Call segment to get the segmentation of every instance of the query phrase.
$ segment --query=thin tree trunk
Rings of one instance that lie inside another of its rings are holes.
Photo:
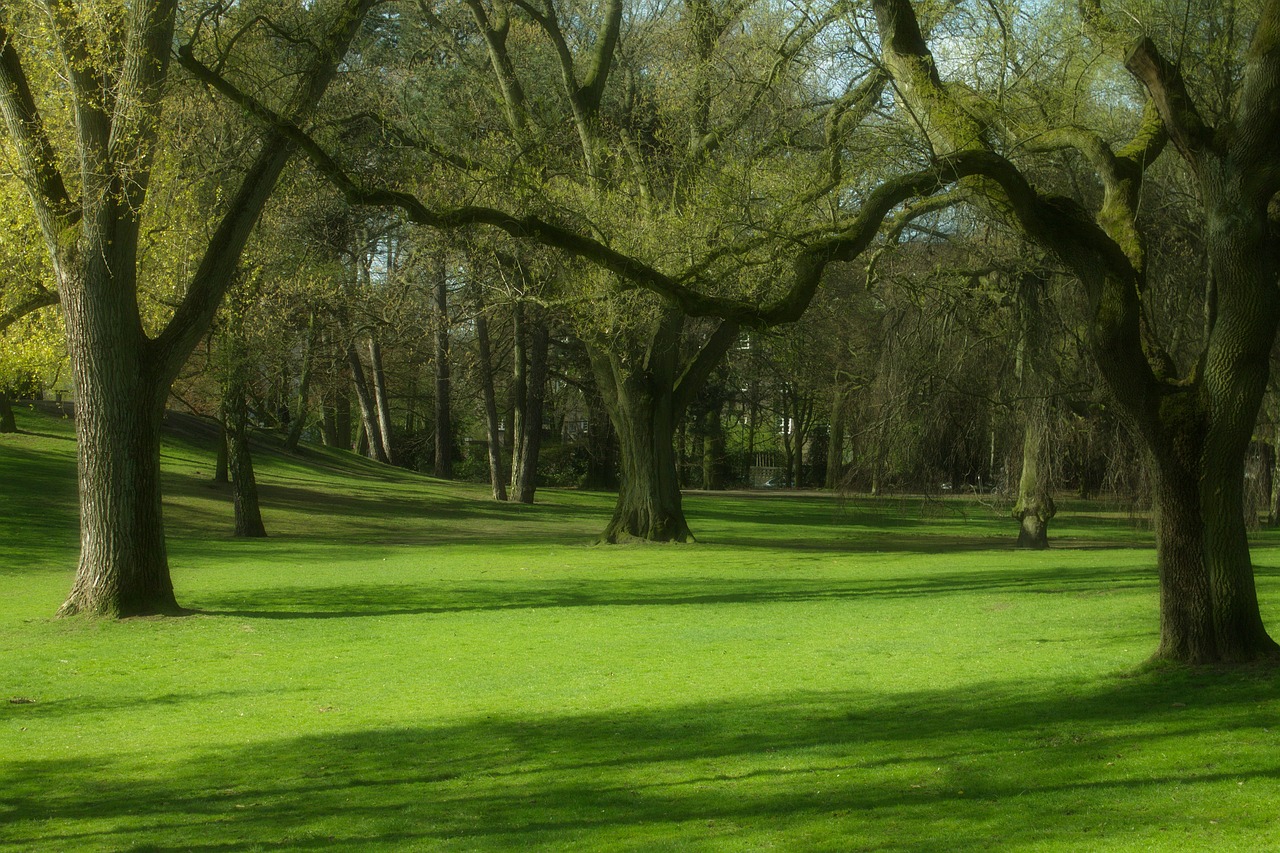
[[[316,315],[313,309],[309,317],[308,330],[295,400],[293,416],[285,441],[284,448],[287,452],[296,451],[310,414],[310,388],[314,367],[314,355],[317,333]]]
[[[824,487],[833,490],[840,488],[844,481],[845,410],[846,392],[837,379],[831,410],[829,441],[827,451],[827,463]]]
[[[381,348],[376,339],[371,334],[369,343],[370,359],[370,378],[373,391],[376,415],[376,427],[384,459],[389,464],[396,464],[392,434],[393,430],[390,410],[390,406]]]
[[[1033,549],[1049,548],[1048,535],[1049,523],[1056,513],[1056,506],[1048,486],[1048,444],[1046,440],[1048,429],[1048,401],[1040,397],[1026,407],[1021,471],[1018,496],[1012,515],[1019,522],[1018,547]]]
[[[322,406],[321,431],[322,443],[327,447],[343,447],[344,445],[339,442],[338,437],[336,407],[327,402]]]
[[[451,411],[451,382],[447,275],[445,265],[441,262],[438,269],[434,292],[436,317],[435,340],[435,441],[434,476],[444,479],[453,479],[453,450],[454,438]]]
[[[10,390],[0,390],[0,433],[17,433],[16,419],[12,403],[12,396]]]
[[[381,434],[377,424],[376,405],[364,371],[363,365],[354,344],[347,344],[347,359],[352,375],[352,384],[358,401],[361,418],[362,434],[367,442],[368,457],[384,463],[390,462],[381,441]]]
[[[257,538],[267,536],[260,511],[258,493],[249,444],[248,410],[244,385],[239,376],[233,374],[228,383],[224,406],[227,422],[227,439],[229,467],[231,474],[234,510],[234,532],[236,537]]]
[[[1019,522],[1018,547],[1033,549],[1049,548],[1048,533],[1049,523],[1056,513],[1056,506],[1051,493],[1051,484],[1048,433],[1050,426],[1050,403],[1045,394],[1044,383],[1040,372],[1046,358],[1041,303],[1042,290],[1047,284],[1046,277],[1032,270],[1022,275],[1017,284],[1017,304],[1021,329],[1017,349],[1015,373],[1023,403],[1022,408],[1024,438],[1018,496],[1011,515]]]
[[[532,503],[536,492],[538,460],[541,446],[548,361],[549,333],[541,308],[529,304],[525,317],[525,332],[528,363],[525,379],[525,403],[517,434],[518,450],[513,461],[513,482],[511,496],[517,502]]]
[[[517,301],[513,306],[512,321],[513,367],[511,393],[512,398],[511,413],[511,427],[508,431],[512,463],[511,468],[511,491],[515,493],[520,461],[524,456],[523,443],[527,431],[525,425],[527,413],[528,377],[527,334],[524,303]]]
[[[720,405],[711,405],[706,411],[703,417],[703,488],[709,490],[721,490],[725,489],[726,471],[726,446],[721,407]]]
[[[482,305],[478,309],[475,322],[478,350],[478,360],[486,420],[488,458],[493,498],[498,501],[507,501],[505,474],[503,470],[500,422],[498,413],[494,383],[494,376],[487,320]]]

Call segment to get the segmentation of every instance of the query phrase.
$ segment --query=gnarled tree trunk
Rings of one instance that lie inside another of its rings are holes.
[[[600,539],[611,544],[628,539],[683,542],[693,538],[684,515],[678,480],[674,443],[675,431],[683,412],[737,337],[737,325],[725,320],[685,365],[680,356],[685,317],[678,310],[667,308],[643,350],[625,351],[615,346],[606,351],[588,344],[594,375],[619,440],[621,480],[615,511]]]

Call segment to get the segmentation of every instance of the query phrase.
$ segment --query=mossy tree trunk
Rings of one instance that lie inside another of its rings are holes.
[[[1047,277],[1033,272],[1026,272],[1018,279],[1016,301],[1020,330],[1015,366],[1023,428],[1022,462],[1017,497],[1012,513],[1019,526],[1017,545],[1022,548],[1045,549],[1049,547],[1048,533],[1049,523],[1056,513],[1056,505],[1052,496],[1051,448],[1050,431],[1051,405],[1043,376],[1047,366],[1044,324],[1042,320],[1042,291],[1048,284]]]

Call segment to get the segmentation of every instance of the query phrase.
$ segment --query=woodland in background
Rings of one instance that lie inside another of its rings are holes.
[[[533,502],[539,484],[618,490],[618,506],[602,540],[688,540],[680,489],[821,488],[880,493],[968,494],[1010,513],[1019,545],[1046,548],[1057,495],[1114,496],[1121,507],[1154,508],[1162,602],[1161,658],[1245,661],[1277,651],[1258,615],[1245,529],[1280,520],[1276,389],[1269,369],[1277,319],[1274,197],[1280,182],[1280,1],[1039,4],[1007,0],[829,2],[464,0],[460,2],[28,2],[0,8],[0,106],[3,110],[0,430],[12,400],[62,388],[76,401],[85,550],[65,614],[176,612],[160,515],[158,428],[166,405],[218,420],[240,536],[265,536],[253,482],[250,434],[277,430],[289,448],[314,440],[444,478],[489,481],[495,499]]]

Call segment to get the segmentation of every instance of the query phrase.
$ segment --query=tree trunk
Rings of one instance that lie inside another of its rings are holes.
[[[703,419],[703,488],[709,490],[723,490],[725,486],[727,464],[726,463],[725,436],[722,419],[721,406],[713,405],[706,410]]]
[[[1049,488],[1047,443],[1048,419],[1048,402],[1040,397],[1027,406],[1018,496],[1012,515],[1019,523],[1018,548],[1045,549],[1049,547],[1048,536],[1049,523],[1056,513],[1056,507]]]
[[[486,423],[488,458],[493,498],[498,501],[507,501],[505,477],[503,469],[500,422],[497,408],[491,352],[487,321],[483,307],[479,307],[475,322],[478,350],[478,361],[485,413]]]
[[[603,355],[592,359],[611,361],[609,376],[597,376],[619,438],[621,482],[614,513],[601,538],[609,543],[635,539],[660,542],[690,540],[692,536],[683,513],[681,493],[678,484],[674,446],[675,416],[669,376],[625,375],[614,357]]]
[[[527,353],[528,345],[524,303],[517,301],[512,307],[512,372],[510,420],[510,428],[508,432],[512,463],[511,480],[511,488],[514,493],[518,476],[519,461],[523,455],[523,444],[526,431],[528,384],[528,360]]]
[[[376,429],[384,460],[389,464],[396,464],[392,435],[392,424],[388,391],[380,345],[371,334],[369,343],[370,357],[370,377],[376,410]]]
[[[629,539],[683,542],[693,538],[683,512],[677,474],[674,441],[676,428],[684,412],[738,336],[738,325],[725,320],[681,369],[680,350],[685,318],[678,310],[668,307],[642,348],[627,353],[615,345],[606,350],[587,344],[593,371],[608,412],[618,434],[621,466],[621,483],[614,513],[600,540],[613,543]]]
[[[309,400],[317,332],[316,314],[312,310],[308,322],[308,330],[295,399],[293,415],[285,440],[284,449],[289,453],[297,450],[304,429],[310,414]]]
[[[228,459],[231,476],[234,510],[234,532],[236,537],[258,538],[267,536],[261,515],[256,481],[249,444],[248,410],[244,385],[239,376],[232,376],[228,383],[224,406],[227,428]]]
[[[390,462],[381,441],[381,433],[377,423],[378,416],[372,391],[366,378],[362,362],[353,344],[347,344],[347,358],[352,376],[352,383],[358,401],[361,418],[362,433],[367,442],[368,457],[384,463]]]
[[[619,455],[617,434],[614,429],[593,372],[590,375],[591,386],[585,393],[587,412],[587,443],[588,451],[587,472],[583,485],[586,489],[606,491],[617,489],[619,485],[618,470]]]
[[[520,348],[526,351],[528,362],[523,374],[524,382],[524,407],[518,412],[513,460],[512,500],[523,503],[533,503],[535,494],[538,458],[540,453],[548,363],[549,333],[542,309],[531,304],[521,313],[524,319],[517,324],[523,328],[516,336],[524,338],[525,345]]]
[[[16,419],[12,403],[12,394],[6,389],[0,391],[0,433],[17,433]]]
[[[1050,402],[1046,396],[1042,372],[1046,358],[1041,303],[1042,290],[1047,286],[1047,278],[1035,270],[1023,273],[1017,284],[1017,309],[1019,314],[1020,334],[1017,348],[1015,374],[1023,401],[1021,406],[1024,432],[1022,462],[1017,500],[1012,512],[1013,518],[1019,522],[1018,547],[1033,549],[1048,549],[1048,525],[1057,511],[1052,495],[1048,434],[1050,426]]]
[[[326,402],[322,407],[321,428],[321,441],[327,447],[345,447],[339,443],[337,427],[336,407]],[[349,441],[345,444],[349,449]]]
[[[833,490],[840,488],[844,481],[845,408],[845,391],[837,381],[831,408],[829,441],[827,451],[827,463],[824,487]]]
[[[82,266],[92,280],[62,286],[72,370],[77,389],[76,421],[81,519],[81,553],[74,585],[57,615],[89,614],[117,617],[182,613],[175,597],[169,570],[162,515],[160,471],[161,425],[169,378],[148,361],[148,349],[125,300],[113,298],[117,286],[127,282],[133,268],[122,268],[118,277],[111,274],[107,259],[94,257]]]
[[[454,438],[451,414],[451,395],[447,277],[444,263],[440,262],[437,279],[434,289],[434,298],[436,313],[435,344],[435,437],[434,476],[444,479],[453,479],[453,448]]]

